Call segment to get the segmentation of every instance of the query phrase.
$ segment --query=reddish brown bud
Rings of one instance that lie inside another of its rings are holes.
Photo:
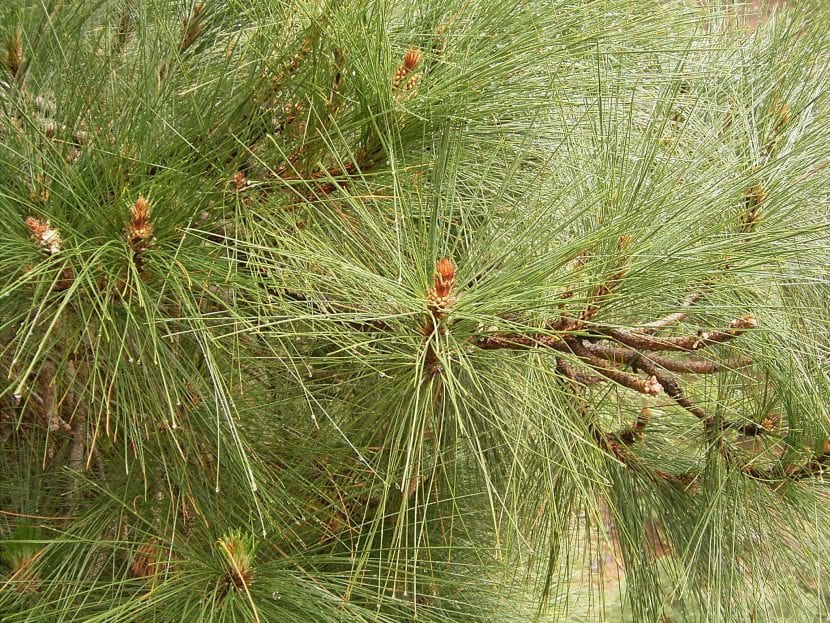
[[[420,76],[416,74],[409,79],[404,86],[404,91],[410,91],[414,90],[418,83],[420,78]]]
[[[247,178],[245,176],[241,171],[237,171],[233,176],[231,181],[237,191],[241,190],[247,186],[248,182]]]
[[[148,200],[144,197],[140,196],[130,210],[130,220],[128,224],[126,233],[128,242],[133,249],[137,251],[142,250],[148,246],[152,240],[154,227],[150,221],[150,205]]]
[[[158,565],[158,546],[154,543],[144,543],[138,549],[131,563],[130,568],[131,575],[136,578],[143,578],[151,576],[155,573]]]
[[[456,268],[453,262],[448,258],[443,258],[437,262],[434,278],[434,290],[436,295],[440,297],[445,297],[450,295],[454,284]]]
[[[763,418],[761,425],[766,431],[772,431],[776,429],[780,423],[780,414],[774,413]]]
[[[447,279],[453,279],[455,275],[455,266],[451,259],[447,258],[443,258],[437,262],[436,267],[436,271],[442,278]]]
[[[421,54],[419,48],[412,48],[408,50],[404,57],[404,61],[403,66],[407,72],[411,71],[417,67],[420,62],[421,58]]]
[[[419,48],[412,48],[406,52],[403,62],[396,70],[392,80],[392,85],[393,89],[398,89],[404,82],[412,71],[419,65],[421,58],[421,54]],[[406,89],[411,90],[418,80],[414,76],[406,82]]]
[[[445,315],[447,310],[455,303],[455,298],[453,295],[453,290],[455,283],[456,266],[449,258],[443,258],[437,262],[435,272],[433,276],[434,280],[433,286],[428,293],[429,305],[435,317],[440,319]]]

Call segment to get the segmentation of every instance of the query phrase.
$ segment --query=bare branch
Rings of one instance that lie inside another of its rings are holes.
[[[499,333],[492,335],[479,337],[474,343],[477,347],[487,350],[505,349],[512,350],[527,350],[535,348],[549,348],[563,352],[568,352],[570,350],[563,339],[557,335],[546,335],[542,334],[528,335]]]
[[[654,364],[668,371],[685,374],[712,374],[746,367],[752,364],[752,360],[747,358],[729,361],[723,363],[707,360],[691,358],[683,360],[677,360],[655,354],[649,353],[647,357]],[[632,365],[644,355],[632,349],[623,348],[600,344],[585,343],[585,346],[595,355],[619,365]]]
[[[652,334],[661,329],[683,321],[687,317],[688,311],[679,311],[662,317],[654,321],[644,324],[637,328],[638,332],[643,333]],[[682,309],[690,307],[702,297],[702,293],[693,293],[682,300],[679,305]]]
[[[634,374],[624,372],[609,362],[593,355],[577,338],[570,338],[566,340],[572,352],[601,375],[619,384],[646,395],[657,396],[664,390],[656,375],[649,373],[651,377],[644,379]]]
[[[684,352],[698,350],[716,344],[732,340],[748,330],[757,328],[758,324],[756,318],[750,313],[732,321],[727,330],[702,331],[692,336],[666,337],[656,337],[625,329],[606,328],[600,327],[591,329],[594,333],[599,333],[637,350]]]
[[[650,375],[655,378],[669,396],[679,405],[698,418],[707,423],[707,428],[712,420],[708,414],[687,397],[677,381],[661,373],[657,367],[645,358],[641,358],[633,365],[637,368]]]
[[[606,381],[602,377],[583,372],[575,368],[562,358],[558,357],[556,359],[556,367],[558,372],[578,384],[584,386],[588,386],[600,383]]]

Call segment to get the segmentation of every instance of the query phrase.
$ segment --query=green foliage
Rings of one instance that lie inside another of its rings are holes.
[[[626,621],[818,621],[827,616],[830,355],[828,265],[828,10],[806,3],[752,28],[733,3],[642,0],[465,1],[114,1],[9,0],[0,11],[0,452],[0,621],[249,621],[268,622],[605,620],[616,600]]]

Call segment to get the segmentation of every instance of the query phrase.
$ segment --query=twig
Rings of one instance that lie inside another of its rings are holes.
[[[734,339],[746,331],[757,327],[758,323],[753,315],[747,314],[731,322],[728,329],[708,332],[702,331],[692,336],[664,337],[654,337],[625,329],[598,327],[592,327],[591,331],[608,337],[637,350],[684,352],[697,350]]]
[[[608,361],[595,356],[582,343],[580,338],[570,337],[565,339],[571,351],[598,373],[615,382],[645,395],[656,396],[660,394],[664,388],[660,382],[660,378],[656,374],[648,372],[650,378],[644,379],[636,375],[627,373],[614,366]]]
[[[688,315],[688,311],[680,311],[669,314],[658,319],[642,325],[635,330],[642,333],[652,334],[661,329],[683,321]],[[682,300],[679,305],[682,309],[690,307],[702,297],[702,293],[693,293]]]
[[[633,367],[639,369],[655,378],[669,396],[679,405],[706,423],[708,428],[712,419],[707,413],[686,396],[678,382],[675,380],[662,374],[658,368],[644,357],[634,362]]]
[[[600,383],[606,380],[602,377],[579,371],[562,358],[557,356],[556,361],[556,367],[558,372],[580,385],[583,386],[588,386]]]
[[[563,352],[569,352],[569,349],[562,337],[555,335],[536,334],[530,335],[500,333],[496,334],[478,337],[473,343],[479,348],[487,350],[496,350],[500,349],[515,350],[527,350],[537,348],[549,348]]]
[[[748,358],[739,359],[722,363],[713,361],[692,358],[683,360],[677,360],[655,354],[650,352],[647,356],[651,362],[667,371],[684,374],[712,374],[746,367],[752,364],[752,360]],[[632,365],[642,357],[646,356],[636,350],[586,342],[585,347],[595,355],[619,365]]]

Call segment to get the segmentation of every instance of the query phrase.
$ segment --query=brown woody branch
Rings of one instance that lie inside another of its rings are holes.
[[[549,348],[563,352],[570,352],[562,337],[555,335],[537,334],[529,335],[500,333],[491,335],[479,337],[474,343],[478,347],[485,350],[495,350],[499,349],[516,350],[528,350],[536,348]]]
[[[665,374],[663,370],[681,373],[711,373],[751,365],[751,360],[743,359],[728,365],[695,359],[680,362],[648,351],[688,351],[731,340],[748,330],[757,327],[757,320],[749,314],[733,321],[728,329],[675,338],[652,338],[651,334],[684,318],[686,312],[677,312],[646,325],[643,330],[601,330],[603,334],[618,340],[630,348],[622,348],[589,342],[572,335],[558,338],[553,344],[564,342],[580,361],[607,378],[641,393],[653,394],[664,391],[679,405],[704,423],[707,433],[730,430],[749,437],[773,432],[780,422],[777,416],[766,417],[762,422],[724,422],[716,420],[687,396],[678,381]],[[806,479],[822,475],[830,466],[830,439],[825,442],[823,450],[802,466],[778,465],[766,470],[738,460],[731,447],[718,437],[716,443],[724,460],[736,466],[748,477],[767,484]],[[627,447],[642,438],[648,422],[647,408],[633,425],[617,433],[606,433],[589,424],[592,434],[601,448],[629,467],[641,465],[640,460]],[[487,339],[488,347],[528,348],[540,345],[539,337],[519,336],[501,336]],[[557,370],[571,381],[573,388],[599,382],[598,378],[575,369],[562,359],[557,357]],[[660,470],[648,470],[651,477],[688,486],[699,474],[693,472],[677,475]],[[617,365],[628,365],[649,375],[648,379],[624,373]],[[691,305],[698,296],[689,296],[683,306]]]
[[[629,446],[639,438],[624,439],[625,432],[616,434],[602,432],[593,425],[589,425],[593,436],[600,448],[615,458],[628,468],[635,469],[646,474],[652,480],[656,482],[665,482],[684,489],[690,488],[699,475],[695,473],[675,474],[659,469],[653,469],[649,467],[637,456],[631,450]],[[639,417],[635,427],[642,421]],[[642,425],[643,429],[647,423],[646,419]]]
[[[699,407],[690,399],[685,394],[683,390],[677,381],[665,375],[652,363],[645,358],[641,358],[634,363],[634,367],[641,370],[656,379],[668,395],[679,405],[706,423],[708,429],[711,425],[712,419],[703,409]]]
[[[712,374],[746,367],[752,364],[751,359],[746,358],[722,363],[706,360],[692,358],[683,360],[677,360],[655,354],[650,352],[647,356],[650,361],[661,368],[671,372],[686,374]],[[619,365],[632,365],[642,357],[646,356],[633,349],[623,348],[587,342],[584,346],[595,355]]]
[[[581,338],[569,337],[565,339],[570,351],[601,375],[619,384],[646,395],[655,396],[659,395],[664,389],[657,375],[649,372],[649,378],[644,379],[634,374],[624,372],[608,361],[595,356],[582,343]]]
[[[669,314],[651,322],[642,325],[636,329],[637,332],[642,333],[652,334],[663,328],[676,324],[684,320],[688,316],[688,311],[680,311]],[[702,293],[692,293],[680,302],[680,308],[686,308],[690,307],[702,297]]]
[[[698,350],[712,345],[726,342],[739,336],[747,330],[756,328],[758,324],[756,319],[751,313],[736,319],[731,322],[728,329],[708,332],[700,331],[697,335],[672,337],[654,337],[626,329],[597,327],[593,327],[591,331],[615,340],[626,346],[643,351],[659,351],[684,352]]]
[[[812,478],[824,474],[830,464],[830,439],[826,439],[822,451],[814,454],[810,460],[801,466],[780,464],[767,468],[760,468],[748,463],[740,463],[735,455],[724,446],[721,451],[725,461],[739,468],[741,472],[754,480],[767,484],[775,484],[779,486],[785,483]]]
[[[606,380],[602,377],[583,372],[570,365],[567,361],[560,357],[556,357],[556,367],[558,372],[572,381],[581,386],[588,386],[600,383]]]

